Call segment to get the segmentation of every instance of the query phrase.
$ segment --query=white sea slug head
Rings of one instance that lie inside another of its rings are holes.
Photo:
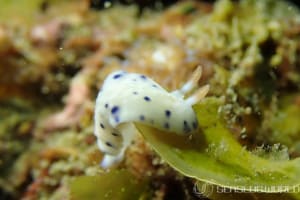
[[[175,134],[184,135],[193,133],[198,127],[196,116],[192,108],[192,106],[205,96],[208,92],[209,88],[207,85],[196,90],[191,97],[185,98],[186,94],[194,90],[201,75],[201,67],[198,67],[188,82],[184,84],[181,89],[169,92],[162,88],[160,85],[144,75],[119,71],[111,73],[105,80],[102,87],[97,96],[94,119],[95,123],[95,134],[97,138],[97,143],[100,150],[106,154],[101,164],[103,168],[108,168],[122,159],[126,148],[130,145],[136,131],[132,122],[138,122],[163,130],[175,133]]]

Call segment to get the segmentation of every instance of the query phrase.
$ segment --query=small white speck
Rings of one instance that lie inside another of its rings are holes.
[[[47,86],[43,86],[42,89],[42,93],[44,94],[48,94],[49,92],[49,88]]]
[[[112,5],[112,3],[107,1],[107,2],[104,3],[104,8],[110,8]]]
[[[251,114],[252,110],[251,107],[246,107],[245,110],[245,114],[249,114],[247,115]]]
[[[168,60],[166,60],[166,56],[164,54],[161,50],[158,50],[154,52],[152,56],[153,60],[159,63],[164,63]]]

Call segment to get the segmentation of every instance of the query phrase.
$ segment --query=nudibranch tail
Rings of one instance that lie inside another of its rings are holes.
[[[184,99],[184,95],[192,92],[196,88],[202,73],[201,67],[198,67],[195,71],[190,80],[179,90],[173,92],[169,92],[164,89],[157,83],[151,79],[143,75],[134,73],[127,73],[123,71],[114,72],[106,78],[96,100],[95,115],[95,135],[97,138],[97,143],[100,150],[105,153],[104,158],[101,164],[102,168],[108,168],[122,160],[126,149],[131,143],[137,132],[132,122],[138,122],[162,130],[181,135],[191,134],[197,130],[198,126],[197,118],[192,106],[207,94],[209,89],[208,85],[197,90],[192,97]]]

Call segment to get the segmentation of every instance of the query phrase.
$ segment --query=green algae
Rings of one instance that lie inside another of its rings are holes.
[[[136,180],[134,176],[125,170],[114,170],[109,172],[100,174],[96,176],[85,176],[77,177],[70,181],[71,198],[74,200],[91,199],[102,199],[117,200],[119,199],[126,200],[143,199],[143,195],[145,194],[146,190],[147,181],[140,181]]]
[[[183,174],[187,176],[195,178],[200,181],[227,188],[242,189],[245,191],[251,191],[254,186],[258,192],[265,192],[269,193],[282,192],[282,185],[285,185],[284,191],[300,186],[300,158],[289,160],[269,160],[255,155],[243,148],[236,140],[219,117],[218,113],[218,109],[221,104],[221,100],[214,98],[207,98],[195,107],[201,129],[198,133],[187,137],[178,136],[171,133],[168,133],[138,124],[138,128],[147,141],[162,158],[174,168]]]

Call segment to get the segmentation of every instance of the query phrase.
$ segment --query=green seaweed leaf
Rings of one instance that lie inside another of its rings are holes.
[[[145,194],[147,187],[146,181],[140,181],[136,180],[132,174],[125,170],[114,170],[109,172],[100,174],[99,176],[84,176],[76,177],[70,181],[70,192],[72,200],[81,200],[85,199],[94,200],[98,199],[121,200],[128,200],[141,199]]]
[[[151,127],[139,124],[135,124],[146,140],[162,158],[174,168],[186,176],[192,177],[204,182],[227,188],[241,189],[245,191],[267,192],[269,193],[290,190],[300,186],[300,158],[292,160],[279,161],[275,160],[268,160],[257,156],[249,152],[238,143],[219,117],[218,111],[221,101],[215,98],[207,98],[193,108],[196,112],[201,129],[199,132],[190,136],[180,136],[162,131],[157,130]]]

